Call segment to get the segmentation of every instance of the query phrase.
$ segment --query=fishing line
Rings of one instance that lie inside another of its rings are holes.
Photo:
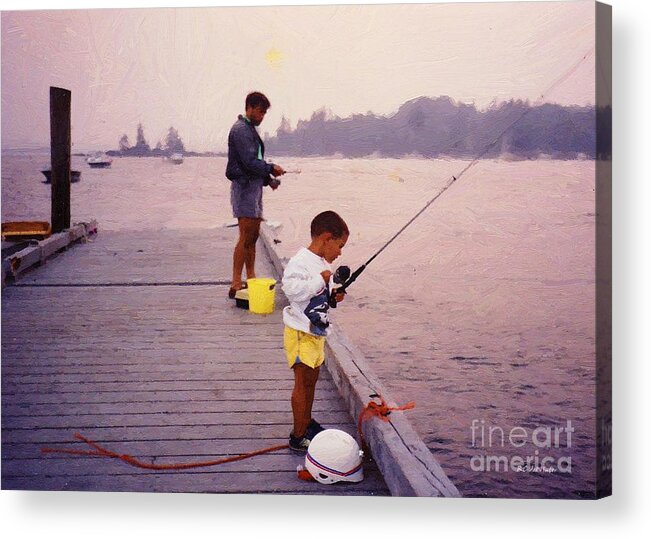
[[[348,277],[343,280],[343,284],[338,288],[333,291],[332,300],[336,306],[335,293],[343,293],[359,276],[374,259],[383,251],[410,225],[422,214],[459,179],[484,156],[494,146],[501,140],[503,136],[533,110],[533,107],[529,107],[512,122],[505,127],[474,159],[457,174],[453,176],[437,194],[427,202],[425,206],[419,211],[371,257]],[[593,46],[565,73],[553,82],[539,97],[536,103],[540,103],[552,90],[571,76],[592,53],[595,50]]]

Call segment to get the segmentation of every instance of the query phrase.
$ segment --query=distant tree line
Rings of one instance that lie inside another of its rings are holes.
[[[289,122],[284,116],[274,137],[266,137],[265,142],[273,155],[314,156],[341,155],[345,157],[361,157],[371,155],[394,157],[416,154],[426,157],[495,157],[506,154],[522,158],[534,158],[544,154],[559,158],[575,158],[582,155],[592,158],[608,159],[611,155],[610,133],[612,122],[610,108],[581,107],[550,104],[531,106],[528,102],[512,100],[479,112],[474,105],[455,103],[448,97],[431,98],[423,97],[406,102],[392,116],[379,116],[370,112],[341,119],[323,108],[313,113],[311,119],[299,121],[296,129],[292,130]]]
[[[196,152],[187,151],[183,142],[178,132],[174,127],[170,127],[164,141],[158,141],[155,147],[152,149],[145,139],[144,129],[141,123],[137,125],[136,144],[132,147],[127,134],[123,134],[118,143],[118,150],[112,150],[106,153],[110,155],[127,157],[131,156],[144,157],[168,157],[174,154],[181,154],[185,156],[201,155]]]

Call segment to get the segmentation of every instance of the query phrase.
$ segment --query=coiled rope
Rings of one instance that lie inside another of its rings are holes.
[[[402,411],[412,409],[415,407],[415,402],[411,401],[402,406],[389,406],[381,395],[377,394],[370,395],[371,400],[376,398],[380,400],[379,404],[373,400],[369,401],[360,414],[358,421],[358,434],[361,444],[359,445],[364,446],[365,442],[362,430],[362,426],[363,422],[373,417],[376,417],[385,422],[390,422],[389,416],[392,411]]]

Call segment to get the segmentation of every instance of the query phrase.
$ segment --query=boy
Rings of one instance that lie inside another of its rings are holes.
[[[289,367],[293,370],[295,383],[291,399],[293,418],[293,428],[289,438],[290,449],[299,452],[306,452],[311,439],[323,429],[311,416],[315,387],[324,358],[325,339],[329,330],[328,310],[331,291],[332,263],[339,256],[349,237],[349,230],[343,219],[333,211],[325,211],[316,216],[311,223],[311,244],[306,248],[301,248],[288,263],[282,280],[283,290],[291,304],[283,310],[284,334],[284,347]],[[337,294],[336,301],[342,301],[344,294]]]

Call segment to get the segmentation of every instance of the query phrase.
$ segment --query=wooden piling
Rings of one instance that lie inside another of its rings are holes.
[[[51,224],[53,233],[57,233],[69,228],[71,219],[70,194],[71,134],[71,91],[64,89],[50,86],[50,123],[51,145],[51,168],[52,172],[51,189]]]

